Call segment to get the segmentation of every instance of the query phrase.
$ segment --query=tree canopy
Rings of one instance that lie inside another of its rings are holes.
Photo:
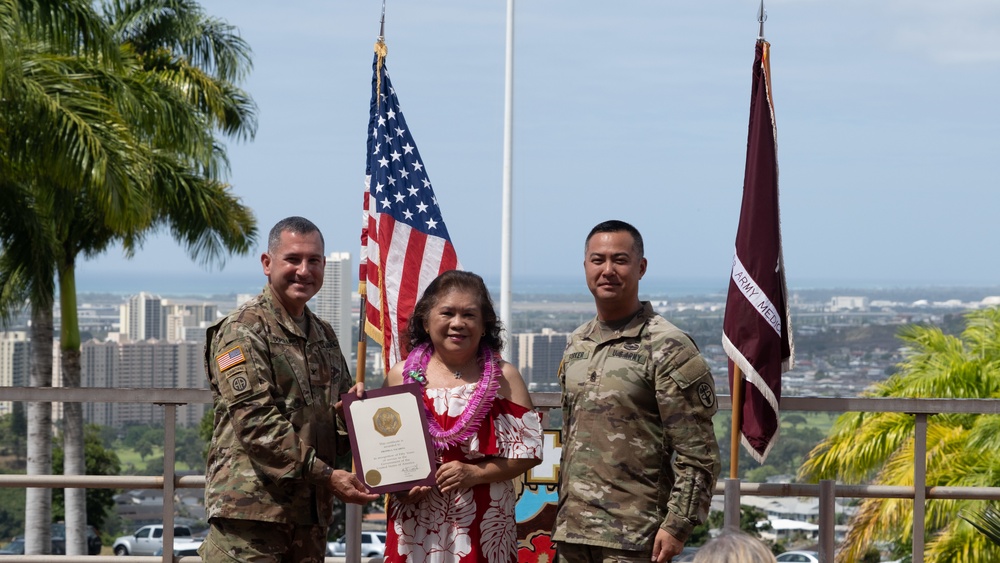
[[[0,320],[8,318],[30,300],[32,310],[33,386],[51,385],[51,332],[55,294],[59,296],[62,315],[59,342],[65,387],[80,385],[80,347],[75,278],[77,260],[102,253],[118,242],[130,257],[149,234],[163,227],[202,264],[221,265],[230,253],[247,254],[256,236],[255,218],[224,180],[228,165],[221,137],[250,140],[256,131],[256,105],[237,84],[251,68],[250,49],[232,26],[209,16],[192,0],[106,0],[100,15],[89,0],[0,0],[0,149]],[[64,449],[66,475],[85,471],[82,416],[78,402],[65,404]],[[29,415],[29,475],[51,472],[48,422],[41,413]],[[67,551],[82,554],[84,504],[80,489],[66,489]],[[43,528],[49,504],[47,490],[28,503],[27,546],[29,554],[48,549]]]
[[[101,428],[96,425],[87,425],[85,432],[85,445],[86,475],[121,475],[121,465],[117,453],[113,450],[105,447],[101,435]],[[99,488],[86,490],[86,511],[87,523],[99,529],[103,528],[108,515],[114,506],[114,496],[118,491],[114,489]],[[64,520],[63,494],[61,489],[54,489],[53,494],[53,520]],[[64,458],[62,449],[57,446],[53,453],[53,464],[55,472],[61,472]]]

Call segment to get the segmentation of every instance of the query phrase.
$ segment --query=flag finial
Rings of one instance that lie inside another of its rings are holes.
[[[387,1],[383,0],[382,5],[381,17],[380,22],[380,27],[379,38],[380,42],[384,42],[385,32],[384,33],[385,21],[386,2]]]
[[[377,75],[375,92],[377,97],[381,91],[381,78],[382,74],[381,70],[387,55],[387,47],[385,43],[385,35],[384,31],[385,25],[385,11],[386,1],[382,0],[382,10],[380,22],[380,30],[378,38],[374,46],[374,51],[377,57]]]
[[[765,1],[761,0],[760,5],[758,12],[757,19],[759,23],[758,40],[764,40],[764,36],[763,25],[767,18],[766,12],[764,6],[764,2]]]

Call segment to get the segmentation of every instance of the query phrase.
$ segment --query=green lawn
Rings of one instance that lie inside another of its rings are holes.
[[[800,425],[800,427],[816,428],[826,435],[836,420],[840,413],[809,412],[787,411],[781,411],[782,424],[782,428],[791,428],[792,424],[787,421],[790,416],[794,420],[798,417],[805,418],[805,423]],[[720,411],[713,419],[717,439],[722,439],[726,437],[731,424],[731,412],[727,411]]]
[[[786,419],[787,414],[793,414],[801,416],[807,420],[804,426],[819,429],[825,436],[841,413],[809,412],[787,411],[782,411],[783,428],[791,426]]]
[[[123,470],[132,465],[136,471],[143,471],[146,467],[146,463],[136,451],[131,449],[124,448],[116,451],[120,461]],[[152,454],[146,457],[146,460],[154,458],[162,457],[163,453],[162,447],[154,449]]]
[[[151,455],[147,456],[144,461],[134,449],[123,448],[116,450],[124,472],[128,468],[130,464],[134,467],[136,472],[142,472],[146,467],[149,460],[163,457],[163,451],[162,447],[156,447]],[[188,467],[183,461],[177,461],[175,466],[179,469],[193,469],[204,470],[203,465],[196,468]]]

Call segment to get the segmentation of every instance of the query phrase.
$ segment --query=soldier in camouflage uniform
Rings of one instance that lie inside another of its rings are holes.
[[[585,265],[588,286],[595,298],[597,317],[574,331],[558,372],[563,388],[563,438],[558,510],[553,537],[564,562],[665,562],[680,553],[694,526],[705,520],[720,467],[719,451],[711,420],[717,408],[712,375],[693,341],[683,332],[654,312],[650,303],[638,300],[638,283],[646,269],[641,236],[633,226],[620,221],[608,221],[596,226],[587,237]]]
[[[346,441],[338,433],[338,418],[335,403],[342,392],[361,392],[360,386],[352,388],[351,376],[333,329],[304,305],[322,286],[325,263],[323,237],[314,224],[300,217],[290,217],[279,222],[270,233],[267,252],[260,257],[268,282],[262,293],[207,330],[206,364],[214,399],[214,430],[207,461],[205,503],[211,530],[199,550],[202,560],[211,563],[246,561],[284,563],[315,563],[323,561],[334,496],[348,502],[365,503],[378,497],[367,493],[354,474],[333,468],[338,449],[346,447]]]

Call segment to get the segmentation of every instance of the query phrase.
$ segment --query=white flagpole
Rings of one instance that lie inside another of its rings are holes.
[[[503,162],[502,231],[500,308],[501,321],[508,332],[508,340],[512,330],[511,311],[511,272],[512,254],[511,250],[512,224],[512,165],[513,119],[514,11],[514,0],[507,0],[506,40],[504,145]],[[510,354],[512,347],[508,341],[505,352]],[[512,362],[517,360],[508,357]]]

